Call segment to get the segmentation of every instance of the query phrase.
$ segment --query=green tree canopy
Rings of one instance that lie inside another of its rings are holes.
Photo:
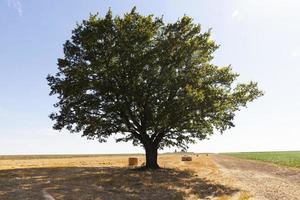
[[[117,16],[113,17],[110,9],[104,18],[94,15],[76,26],[73,31],[71,39],[64,44],[64,57],[58,60],[58,73],[46,77],[51,88],[51,95],[58,95],[59,100],[55,105],[58,109],[56,113],[49,115],[55,122],[54,128],[59,130],[66,128],[72,132],[79,132],[90,139],[97,139],[101,142],[105,142],[108,137],[114,134],[119,136],[118,141],[132,141],[134,145],[142,145],[146,151],[146,168],[157,168],[157,149],[172,146],[187,148],[188,143],[194,143],[197,139],[202,140],[217,131],[222,132],[234,126],[233,121],[236,111],[263,94],[254,82],[244,83],[234,83],[239,75],[233,72],[230,66],[217,66],[212,63],[213,53],[219,47],[210,37],[210,32],[202,32],[200,25],[193,23],[192,18],[185,16],[173,23],[164,23],[163,18],[157,18],[152,15],[144,16],[139,14],[134,7],[130,13],[126,13],[123,17]]]

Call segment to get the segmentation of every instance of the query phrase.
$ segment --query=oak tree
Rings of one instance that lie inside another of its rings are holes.
[[[157,161],[157,150],[166,147],[174,146],[185,149],[189,143],[205,139],[216,131],[221,132],[234,126],[233,121],[236,111],[263,94],[254,82],[244,83],[236,83],[238,74],[233,72],[230,66],[217,66],[212,63],[213,54],[219,46],[210,38],[210,31],[202,32],[200,25],[193,23],[192,18],[185,16],[173,23],[165,23],[162,18],[155,17],[151,15],[146,16],[139,14],[134,7],[130,12],[121,17],[117,16],[113,17],[110,9],[104,17],[93,15],[76,26],[72,33],[71,39],[66,41],[64,45],[64,57],[58,60],[58,72],[47,77],[48,83],[51,88],[51,95],[57,95],[58,101],[55,105],[57,111],[49,116],[55,121],[54,128],[60,130],[65,128],[72,132],[78,132],[90,139],[97,139],[101,142],[105,142],[109,136],[117,135],[117,142],[124,141],[131,141],[135,145],[140,145],[144,147],[146,154],[146,168],[154,169],[159,168]]]

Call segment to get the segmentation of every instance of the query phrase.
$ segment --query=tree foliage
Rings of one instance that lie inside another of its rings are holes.
[[[238,74],[233,72],[230,66],[217,66],[212,63],[213,55],[218,46],[210,37],[210,31],[202,33],[200,25],[193,23],[192,18],[185,16],[173,23],[165,23],[162,18],[157,18],[152,15],[144,16],[139,14],[134,7],[131,12],[127,13],[122,17],[118,16],[113,17],[110,9],[104,17],[93,15],[88,19],[77,25],[73,31],[71,39],[66,41],[64,45],[64,57],[58,60],[58,73],[46,77],[51,88],[51,95],[58,95],[59,100],[55,105],[58,111],[50,116],[55,122],[54,128],[59,130],[66,128],[72,132],[80,132],[83,136],[105,142],[109,136],[116,134],[120,136],[116,141],[132,141],[134,145],[151,145],[155,148],[174,146],[185,149],[189,143],[193,143],[198,139],[203,140],[216,131],[222,132],[234,126],[233,121],[236,111],[263,94],[254,82],[236,84]]]

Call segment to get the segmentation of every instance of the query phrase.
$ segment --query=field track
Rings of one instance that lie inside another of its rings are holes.
[[[283,167],[276,165],[263,162],[248,160],[241,159],[227,156],[217,155],[213,155],[212,157],[214,161],[218,164],[222,172],[227,175],[238,179],[238,184],[236,187],[242,188],[251,192],[255,197],[254,199],[263,200],[267,199],[272,200],[300,200],[300,169]]]

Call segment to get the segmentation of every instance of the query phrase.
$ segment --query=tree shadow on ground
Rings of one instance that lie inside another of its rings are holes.
[[[41,199],[47,199],[45,194],[49,194],[55,199],[61,199],[72,200],[76,199],[89,200],[119,200],[158,199],[176,199],[181,200],[192,196],[197,199],[206,199],[214,197],[219,197],[225,195],[232,195],[240,190],[222,185],[213,183],[208,180],[198,177],[192,172],[173,169],[162,169],[154,171],[139,171],[126,168],[109,167],[93,168],[82,167],[78,168],[72,167],[66,167],[64,168],[35,168],[7,170],[0,170],[0,199],[10,200],[11,199],[32,199],[36,200]]]

